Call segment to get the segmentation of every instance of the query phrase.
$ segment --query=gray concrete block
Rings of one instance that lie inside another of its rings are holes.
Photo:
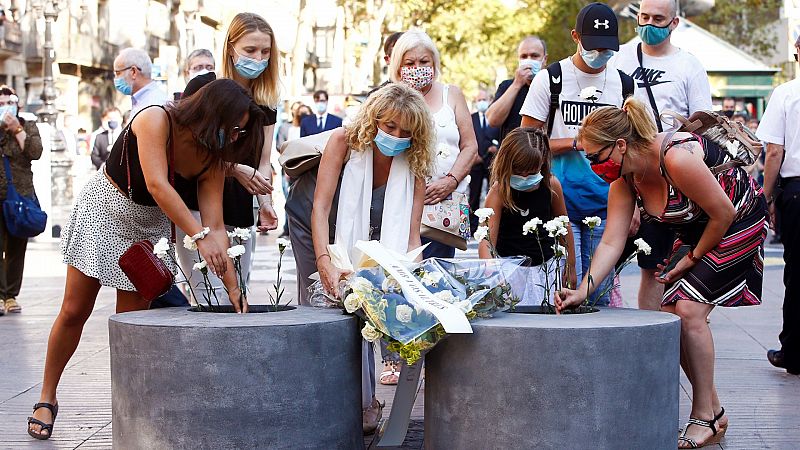
[[[498,313],[495,318],[473,322],[473,335],[450,335],[426,356],[425,422],[425,449],[502,449],[509,448],[566,449],[611,448],[644,449],[675,448],[678,434],[679,394],[679,318],[673,314],[625,309],[603,309],[596,313],[562,316],[513,313]]]
[[[291,311],[242,315],[188,312],[183,307],[118,314],[109,318],[113,407],[113,440],[115,449],[261,448],[280,449],[363,449],[361,418],[361,341],[356,319],[337,310],[299,307]]]

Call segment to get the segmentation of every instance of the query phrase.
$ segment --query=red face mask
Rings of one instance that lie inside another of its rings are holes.
[[[624,163],[625,154],[623,154],[621,163],[619,164],[610,159],[600,164],[591,164],[592,171],[605,181],[610,184],[621,177],[621,170]]]

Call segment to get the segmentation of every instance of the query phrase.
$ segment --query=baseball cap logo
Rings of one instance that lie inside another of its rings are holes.
[[[603,26],[605,30],[610,28],[609,24],[609,20],[607,18],[606,20],[602,22],[598,19],[595,19],[594,22],[594,28],[599,30],[600,26]]]

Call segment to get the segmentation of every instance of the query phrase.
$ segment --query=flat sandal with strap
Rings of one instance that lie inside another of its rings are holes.
[[[690,417],[681,435],[678,439],[680,444],[682,442],[688,443],[692,449],[699,448],[718,443],[722,438],[722,434],[718,434],[718,431],[716,425],[717,418],[716,417],[710,421],[707,421]],[[695,425],[710,428],[713,434],[709,439],[701,444],[699,444],[694,439],[686,437],[686,434],[690,425]]]
[[[48,440],[52,435],[54,423],[58,412],[58,404],[53,405],[53,404],[41,402],[43,403],[36,403],[33,408],[34,414],[37,409],[46,408],[50,410],[52,414],[52,423],[47,424],[31,416],[28,419],[28,434],[32,437],[39,440]],[[31,425],[34,424],[41,426],[41,430],[37,432],[31,429]],[[46,430],[48,434],[43,434]]]

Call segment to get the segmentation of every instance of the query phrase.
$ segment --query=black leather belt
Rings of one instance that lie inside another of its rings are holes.
[[[799,182],[800,180],[800,176],[796,176],[794,177],[781,177],[779,180],[779,186],[781,187],[785,187],[790,184],[795,182]]]

